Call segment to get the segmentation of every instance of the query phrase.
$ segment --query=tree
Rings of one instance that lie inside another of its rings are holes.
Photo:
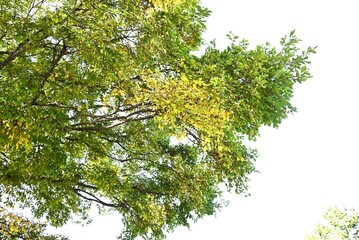
[[[277,127],[295,109],[290,103],[294,84],[303,82],[310,77],[308,56],[316,50],[311,47],[301,53],[296,44],[300,41],[293,32],[281,40],[282,49],[277,50],[268,43],[250,49],[248,41],[229,35],[231,43],[224,51],[217,49],[215,43],[204,46],[201,36],[205,28],[205,18],[211,13],[196,0],[159,1],[155,0],[93,0],[89,1],[73,0],[6,0],[1,3],[0,38],[0,201],[10,207],[16,204],[31,210],[36,218],[45,217],[51,225],[60,226],[76,215],[87,220],[87,212],[93,202],[103,209],[108,208],[117,211],[122,215],[125,228],[120,237],[131,240],[136,237],[163,238],[165,233],[180,225],[188,226],[188,221],[213,214],[226,203],[221,197],[221,184],[238,193],[246,193],[249,174],[254,171],[256,151],[242,144],[244,138],[255,139],[262,125]],[[192,53],[202,47],[206,47],[201,57]]]
[[[18,240],[16,239],[30,240],[34,239],[41,240],[68,240],[64,237],[59,235],[51,235],[44,233],[45,227],[47,225],[34,222],[18,214],[10,213],[4,209],[0,208],[0,238],[7,240]]]
[[[307,235],[306,240],[344,240],[348,239],[355,240],[359,239],[359,212],[354,209],[340,209],[337,207],[330,207],[324,215],[325,222],[322,224],[318,224],[315,231],[312,235]]]

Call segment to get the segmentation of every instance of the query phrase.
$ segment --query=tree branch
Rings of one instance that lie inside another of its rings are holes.
[[[67,106],[57,103],[58,102],[46,103],[32,102],[31,105],[43,107],[55,107],[57,108],[66,109],[78,111],[77,107],[75,106]]]
[[[38,6],[42,5],[45,1],[46,0],[42,0],[37,3],[35,2],[37,1],[33,0],[31,6],[31,8],[29,9],[27,14],[25,18],[26,18],[26,19],[30,17],[31,14],[32,16],[36,14],[36,13],[39,9]],[[32,11],[36,8],[37,8],[33,13]]]
[[[116,208],[119,207],[124,207],[124,205],[123,204],[119,204],[109,203],[105,202],[97,197],[93,194],[87,191],[77,188],[73,187],[75,188],[72,188],[75,193],[79,196],[87,200],[99,203],[100,204],[107,207],[112,207]]]
[[[71,130],[80,131],[105,131],[124,124],[127,123],[135,121],[139,121],[143,120],[150,119],[154,118],[157,114],[152,114],[154,115],[149,115],[141,117],[127,118],[129,115],[124,117],[122,116],[116,117],[118,118],[102,120],[98,122],[94,121],[92,122],[80,123],[72,125],[70,127]],[[77,127],[77,126],[94,124],[95,123],[107,122],[115,120],[121,120],[119,119],[123,119],[123,121],[116,123],[110,124],[112,125],[103,126],[83,127]]]
[[[24,46],[31,40],[27,38],[23,42],[19,44],[15,50],[10,52],[9,53],[8,57],[2,62],[0,64],[0,70],[9,64],[15,59],[22,53],[24,52]]]
[[[46,73],[45,73],[43,81],[41,83],[35,96],[31,102],[31,104],[35,105],[36,102],[39,97],[44,86],[53,72],[58,63],[64,55],[66,55],[67,50],[67,46],[63,40],[60,40],[54,47],[53,50],[53,58],[50,67]],[[58,47],[61,41],[63,42],[63,44],[59,54],[57,54],[57,45]]]
[[[77,184],[82,187],[89,188],[95,190],[97,190],[97,187],[95,185],[91,185],[83,182],[78,182]]]
[[[7,32],[6,31],[0,36],[0,40],[1,40],[6,36]],[[8,53],[8,51],[5,52]]]

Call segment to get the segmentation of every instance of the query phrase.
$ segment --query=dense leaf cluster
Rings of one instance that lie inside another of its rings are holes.
[[[354,209],[341,208],[335,207],[330,207],[324,215],[324,221],[316,226],[314,233],[306,236],[306,240],[329,240],[333,239],[338,240],[359,240],[359,214],[358,210]]]
[[[45,229],[46,225],[44,224],[38,223],[24,217],[18,214],[15,214],[7,211],[0,207],[0,238],[6,240],[16,240],[20,239],[25,240],[31,240],[35,239],[40,240],[67,240],[69,239],[60,235],[51,235],[45,233]]]

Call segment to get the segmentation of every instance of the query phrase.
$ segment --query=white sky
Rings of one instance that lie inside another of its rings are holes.
[[[280,240],[299,240],[312,231],[326,209],[332,205],[359,207],[359,194],[358,190],[359,176],[358,138],[359,134],[359,114],[358,110],[359,96],[359,79],[358,75],[359,63],[359,15],[356,0],[327,1],[311,0],[253,0],[249,1],[229,0],[205,0],[204,5],[214,11],[208,21],[208,30],[204,37],[209,41],[216,37],[218,46],[223,46],[227,43],[225,36],[229,31],[256,44],[268,42],[278,43],[280,38],[294,29],[305,45],[319,46],[317,53],[312,59],[311,72],[314,77],[296,88],[293,101],[299,112],[286,119],[278,129],[262,128],[261,136],[255,144],[261,154],[255,166],[261,173],[251,175],[250,192],[252,196],[247,198],[231,195],[227,196],[231,201],[230,206],[224,209],[215,217],[207,217],[193,224],[190,231],[185,228],[178,228],[175,232],[168,235],[168,240],[196,240],[200,239],[251,240],[271,239]],[[94,223],[85,228],[70,225],[56,232],[69,236],[72,240],[89,239],[113,239],[122,230],[118,215],[109,217],[96,217]]]

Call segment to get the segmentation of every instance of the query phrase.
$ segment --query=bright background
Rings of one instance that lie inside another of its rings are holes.
[[[359,15],[356,0],[327,1],[311,0],[249,0],[245,1],[233,0],[207,0],[202,3],[213,11],[208,21],[208,29],[204,38],[209,41],[215,38],[219,47],[225,47],[228,42],[225,36],[230,30],[241,38],[248,39],[253,45],[268,42],[277,44],[281,38],[295,28],[296,33],[303,41],[303,46],[318,46],[317,53],[312,59],[311,72],[314,77],[308,81],[296,87],[293,102],[299,111],[283,122],[279,129],[262,128],[261,136],[255,144],[260,154],[256,167],[261,173],[252,175],[250,186],[251,197],[228,195],[231,204],[214,217],[207,217],[192,225],[191,230],[179,228],[168,236],[168,240],[196,240],[200,239],[247,240],[271,239],[276,240],[303,240],[306,233],[311,233],[327,208],[333,205],[352,207],[359,207],[359,194],[358,190],[359,176],[358,138],[359,134],[359,114],[358,110],[359,96],[359,79],[358,74],[359,66]],[[84,228],[71,224],[55,232],[69,236],[72,240],[91,239],[113,240],[121,230],[120,217],[115,215],[104,217],[94,215],[94,223]]]

